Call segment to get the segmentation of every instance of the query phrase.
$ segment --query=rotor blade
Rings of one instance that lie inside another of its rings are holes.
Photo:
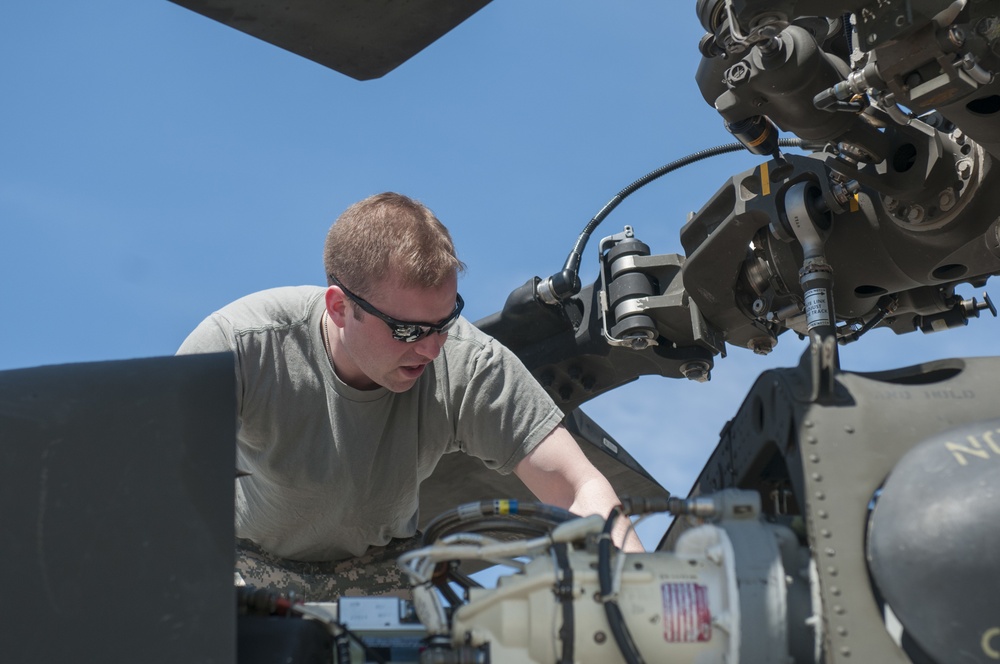
[[[179,5],[356,79],[367,80],[380,77],[391,71],[485,6],[489,0],[311,0],[170,0]]]

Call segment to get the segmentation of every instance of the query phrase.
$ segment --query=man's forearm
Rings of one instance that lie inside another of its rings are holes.
[[[582,516],[587,516],[593,514],[599,514],[607,518],[613,508],[619,504],[619,500],[610,484],[602,475],[598,476],[587,481],[580,488],[573,502],[568,509],[575,514]],[[629,553],[639,553],[645,550],[627,517],[622,516],[617,519],[612,531],[612,540],[616,546]]]
[[[580,516],[597,514],[607,518],[611,511],[620,501],[610,483],[598,469],[591,464],[569,432],[564,427],[560,426],[555,429],[518,464],[515,473],[541,501],[564,508]],[[628,552],[644,552],[641,542],[631,529],[627,518],[619,518],[612,532],[612,538],[615,544]]]

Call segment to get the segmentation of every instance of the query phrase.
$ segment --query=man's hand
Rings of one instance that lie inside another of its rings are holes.
[[[560,507],[580,516],[598,514],[607,518],[612,508],[620,502],[609,482],[588,460],[570,433],[560,424],[517,465],[514,472],[540,501]],[[626,518],[619,518],[611,535],[614,543],[626,552],[635,553],[643,552],[644,548],[634,531],[630,530]]]

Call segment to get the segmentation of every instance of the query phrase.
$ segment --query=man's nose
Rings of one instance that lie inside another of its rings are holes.
[[[443,333],[432,332],[415,343],[417,354],[430,360],[434,360],[439,354],[447,338],[447,332]]]

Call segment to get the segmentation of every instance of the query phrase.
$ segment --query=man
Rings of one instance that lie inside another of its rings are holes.
[[[244,297],[210,316],[184,341],[179,353],[235,352],[238,396],[237,464],[251,474],[237,481],[236,530],[239,541],[237,568],[250,585],[297,591],[310,599],[330,599],[346,592],[381,593],[404,585],[391,561],[404,550],[416,546],[418,487],[445,453],[462,450],[502,473],[514,472],[539,499],[582,515],[607,513],[619,501],[607,480],[591,465],[560,421],[563,415],[512,353],[459,316],[464,303],[457,291],[457,275],[463,268],[447,230],[424,205],[399,194],[383,193],[356,203],[343,213],[329,231],[324,253],[328,287],[277,288]],[[642,550],[633,532],[625,543],[628,550]],[[615,533],[620,544],[626,531]]]

